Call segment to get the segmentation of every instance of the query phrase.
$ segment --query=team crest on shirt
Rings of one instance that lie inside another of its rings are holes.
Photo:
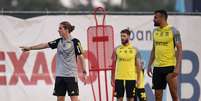
[[[165,32],[165,35],[168,36],[169,36],[169,32]]]
[[[156,34],[157,35],[159,35],[158,31]]]
[[[71,48],[72,44],[69,42],[66,43],[66,48]]]
[[[163,36],[163,32],[161,32],[160,35],[161,38]]]
[[[129,52],[131,55],[133,52],[133,50],[130,49]]]

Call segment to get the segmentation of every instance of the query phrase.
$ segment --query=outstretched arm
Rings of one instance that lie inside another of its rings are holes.
[[[57,46],[61,38],[59,38],[53,41],[51,41],[47,43],[41,43],[37,45],[31,46],[22,46],[20,47],[22,51],[25,51],[23,52],[33,50],[38,50],[48,48],[52,48],[53,49],[57,48]]]
[[[25,52],[26,51],[34,50],[38,50],[42,49],[49,48],[49,47],[48,43],[41,43],[41,44],[30,46],[20,46],[21,50]]]

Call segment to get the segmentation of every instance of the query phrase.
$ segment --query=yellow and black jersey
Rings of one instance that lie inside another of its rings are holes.
[[[138,50],[130,44],[126,46],[123,45],[119,45],[116,49],[115,54],[116,52],[116,66],[115,79],[126,80],[136,80],[137,78],[136,65],[135,65],[136,63],[135,58],[139,57],[138,56]]]
[[[154,67],[158,67],[175,66],[176,64],[175,48],[175,44],[181,42],[180,34],[178,30],[175,28],[169,25],[163,28],[159,28],[161,27],[156,28],[153,33],[153,45],[155,46],[153,46],[155,50],[155,54]]]

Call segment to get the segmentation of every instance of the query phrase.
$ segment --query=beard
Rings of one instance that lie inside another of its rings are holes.
[[[121,40],[122,44],[124,45],[128,43],[129,42],[128,38],[127,40]]]
[[[157,22],[154,22],[154,26],[159,26],[161,25]]]

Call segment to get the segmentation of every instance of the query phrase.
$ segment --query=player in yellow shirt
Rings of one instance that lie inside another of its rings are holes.
[[[111,78],[111,83],[114,88],[115,88],[115,93],[113,94],[117,97],[117,101],[123,101],[124,94],[125,90],[126,92],[127,101],[132,101],[134,100],[135,92],[135,87],[136,83],[138,84],[140,69],[140,60],[138,52],[138,50],[134,47],[132,45],[129,41],[130,35],[130,31],[127,29],[125,29],[121,31],[121,42],[122,44],[118,46],[114,49],[114,52],[112,58],[113,62],[112,66],[113,68]]]
[[[138,101],[137,99],[139,99],[139,101],[148,101],[147,100],[147,95],[146,94],[144,86],[145,87],[144,73],[144,68],[143,70],[144,65],[144,61],[142,59],[141,61],[141,67],[142,67],[140,72],[140,76],[139,83],[140,84],[136,85],[136,95],[134,99],[136,100],[134,101]]]
[[[153,89],[155,89],[155,97],[156,101],[162,101],[163,91],[164,88],[165,90],[167,83],[169,87],[169,88],[172,98],[173,101],[179,101],[179,98],[177,88],[177,76],[179,75],[180,71],[181,62],[182,56],[182,45],[179,31],[174,27],[169,25],[168,25],[167,21],[168,15],[166,11],[164,10],[158,10],[156,11],[155,12],[154,20],[154,24],[157,28],[153,30],[153,46],[148,66],[147,72],[150,77],[152,77]],[[152,75],[152,67],[151,69],[152,63],[154,67],[153,72],[153,78]]]

